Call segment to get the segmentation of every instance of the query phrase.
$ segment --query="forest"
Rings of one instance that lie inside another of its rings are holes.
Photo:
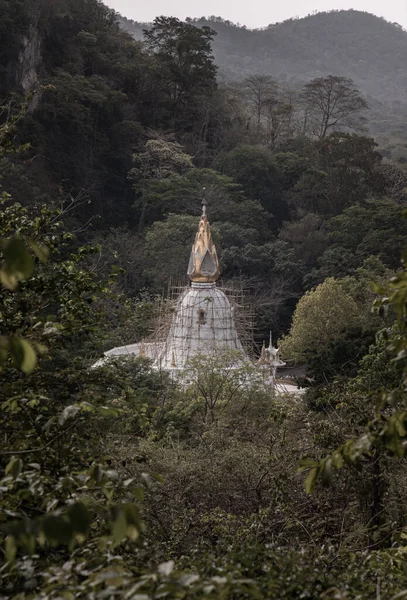
[[[313,13],[303,18],[294,17],[281,23],[273,23],[261,29],[251,30],[216,16],[188,20],[198,26],[208,26],[218,33],[213,42],[213,50],[221,81],[238,81],[254,73],[272,76],[285,85],[298,89],[308,81],[323,75],[333,74],[351,78],[368,100],[370,109],[368,129],[375,138],[383,155],[397,160],[407,159],[406,128],[407,106],[406,102],[407,84],[404,65],[407,55],[407,36],[399,23],[392,23],[367,12],[352,10],[333,10],[328,12]],[[137,40],[142,40],[146,25],[121,17],[120,22]]]
[[[119,599],[392,599],[407,597],[407,474],[405,461],[407,450],[407,168],[404,154],[388,150],[372,136],[376,105],[353,71],[329,69],[297,81],[295,72],[266,72],[260,65],[223,78],[213,51],[219,37],[211,23],[158,16],[136,40],[123,26],[123,19],[98,0],[0,0],[0,470],[0,600]],[[171,277],[185,284],[189,255],[205,200],[221,265],[223,284],[243,289],[255,315],[254,357],[271,333],[287,363],[302,366],[302,397],[275,393],[257,377],[257,362],[232,369],[233,355],[200,356],[190,362],[188,385],[180,385],[168,373],[155,370],[147,358],[113,360],[98,369],[90,368],[109,348],[150,339]],[[407,32],[381,20],[383,27],[396,29],[400,49],[407,41]],[[307,18],[314,28],[328,15]],[[302,28],[307,19],[281,25]],[[393,68],[406,76],[394,55]]]

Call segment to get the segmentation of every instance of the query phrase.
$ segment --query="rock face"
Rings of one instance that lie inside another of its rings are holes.
[[[41,38],[38,29],[35,27],[31,26],[26,34],[22,37],[21,48],[17,61],[16,74],[16,86],[26,95],[30,94],[38,85],[38,69],[42,59],[41,50]]]

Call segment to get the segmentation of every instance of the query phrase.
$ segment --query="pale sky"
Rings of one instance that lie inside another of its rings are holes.
[[[183,19],[187,17],[197,17],[215,15],[252,28],[262,27],[295,16],[305,16],[315,10],[350,9],[363,10],[383,17],[392,22],[397,22],[407,29],[407,0],[103,0],[107,4],[128,18],[142,22],[149,22],[159,15],[173,16]]]

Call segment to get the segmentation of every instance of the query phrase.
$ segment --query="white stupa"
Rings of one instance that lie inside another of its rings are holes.
[[[240,351],[244,360],[245,354],[236,329],[233,309],[226,295],[216,284],[220,274],[220,268],[215,246],[213,243],[205,204],[192,250],[188,268],[188,275],[192,284],[181,296],[176,305],[169,333],[166,340],[162,342],[141,343],[115,348],[105,353],[104,357],[93,366],[102,366],[109,358],[126,355],[150,357],[155,368],[171,371],[185,369],[189,360],[198,355],[212,354],[229,350]]]

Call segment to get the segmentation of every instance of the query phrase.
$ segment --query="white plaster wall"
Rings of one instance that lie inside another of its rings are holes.
[[[204,284],[192,283],[191,287],[182,295],[177,305],[169,335],[162,352],[157,361],[156,367],[170,370],[175,363],[175,368],[182,369],[189,360],[198,354],[208,354],[214,351],[230,349],[243,352],[243,348],[237,334],[232,308],[229,301],[223,291],[216,287],[214,283]],[[203,318],[199,314],[203,310]]]

